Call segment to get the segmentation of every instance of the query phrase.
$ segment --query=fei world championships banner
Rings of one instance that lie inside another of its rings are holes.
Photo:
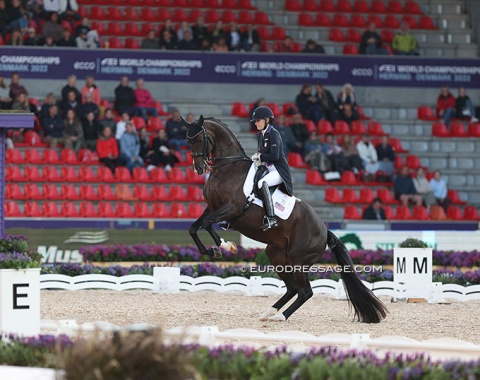
[[[431,59],[390,56],[385,57],[359,56],[335,56],[300,54],[268,54],[194,52],[92,49],[88,50],[57,48],[17,48],[1,47],[0,52],[0,72],[7,76],[13,72],[19,72],[22,78],[65,80],[69,75],[73,74],[82,79],[87,75],[94,75],[97,80],[118,80],[123,74],[133,79],[142,77],[151,82],[243,83],[284,84],[322,83],[326,85],[341,85],[348,82],[358,86],[427,87],[439,87],[443,85],[473,87],[477,89],[480,85],[480,59]]]

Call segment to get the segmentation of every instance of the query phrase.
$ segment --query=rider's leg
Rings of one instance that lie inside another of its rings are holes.
[[[269,186],[274,186],[282,183],[282,180],[279,174],[276,170],[273,170],[263,178],[259,181],[258,185],[263,203],[266,215],[263,223],[260,227],[264,230],[277,227],[278,223],[275,216],[274,211],[274,207],[272,197],[269,190]]]

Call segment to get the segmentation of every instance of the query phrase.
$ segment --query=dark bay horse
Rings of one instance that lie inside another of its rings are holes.
[[[225,220],[229,222],[233,228],[248,237],[267,244],[266,253],[274,266],[293,266],[310,267],[318,262],[321,256],[329,246],[339,266],[350,269],[341,272],[349,303],[353,306],[356,320],[367,323],[377,323],[386,317],[386,307],[361,281],[353,270],[354,265],[345,246],[325,225],[313,208],[305,202],[297,200],[291,216],[286,220],[278,219],[278,227],[264,232],[260,227],[265,212],[258,206],[253,205],[244,211],[246,200],[243,190],[243,186],[252,161],[246,155],[238,139],[228,126],[217,119],[200,116],[199,120],[189,123],[182,119],[188,129],[187,137],[192,153],[194,169],[197,174],[203,174],[210,168],[210,175],[204,187],[204,195],[207,207],[201,216],[189,227],[189,232],[201,253],[213,257],[221,257],[221,250],[216,247],[206,248],[199,238],[197,232],[201,227],[209,232],[217,246],[236,253],[235,243],[223,241],[213,228],[214,223]],[[288,273],[279,271],[278,275],[286,284],[286,293],[259,318],[263,320],[285,321],[303,304],[313,295],[307,271],[295,271]],[[296,295],[296,300],[282,313],[278,312]]]

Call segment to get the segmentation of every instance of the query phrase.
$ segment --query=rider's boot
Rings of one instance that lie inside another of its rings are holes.
[[[223,229],[224,230],[228,230],[230,227],[230,223],[226,221],[221,221],[217,223],[218,227]]]
[[[264,207],[266,215],[264,218],[264,221],[260,228],[261,228],[265,231],[269,229],[277,227],[278,223],[274,213],[274,207],[272,197],[269,190],[268,184],[264,181],[261,188],[260,187],[260,192]]]

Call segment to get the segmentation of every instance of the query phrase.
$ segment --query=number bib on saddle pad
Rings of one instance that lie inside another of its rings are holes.
[[[287,195],[277,188],[272,195],[273,203],[274,205],[275,215],[281,219],[287,220],[291,214],[295,205],[297,199],[296,197]],[[258,198],[252,193],[254,183],[254,178],[256,170],[256,166],[254,162],[251,166],[246,178],[243,188],[245,196],[249,199],[253,199],[252,203],[257,205],[263,208],[263,204],[262,200]]]

